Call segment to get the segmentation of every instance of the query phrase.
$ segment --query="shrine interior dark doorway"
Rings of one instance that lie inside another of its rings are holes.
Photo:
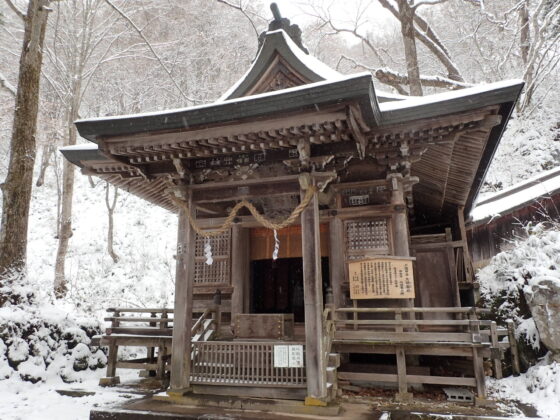
[[[280,258],[276,260],[269,259],[261,260],[255,260],[251,262],[251,288],[252,292],[251,301],[251,313],[289,313],[294,315],[294,322],[304,322],[303,264],[301,258]],[[322,270],[323,296],[329,283],[329,262],[328,257],[322,257]]]

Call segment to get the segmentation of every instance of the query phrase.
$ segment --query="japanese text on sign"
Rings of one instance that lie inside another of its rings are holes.
[[[396,299],[406,299],[415,297],[412,267],[412,259],[399,257],[381,257],[349,262],[349,277],[350,293],[351,299],[383,299],[387,298]]]
[[[303,345],[274,345],[274,367],[281,368],[286,367],[293,368],[304,367],[304,360]]]

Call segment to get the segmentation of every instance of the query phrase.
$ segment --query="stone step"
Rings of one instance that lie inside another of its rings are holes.
[[[336,368],[340,367],[341,362],[340,355],[339,353],[329,353],[328,356],[328,360],[327,365],[330,367],[336,367]]]
[[[333,367],[327,367],[326,372],[326,378],[327,382],[332,384],[337,382],[337,368]]]

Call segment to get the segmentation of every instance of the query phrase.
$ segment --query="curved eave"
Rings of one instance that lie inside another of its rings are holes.
[[[502,118],[500,124],[492,128],[479,163],[464,209],[465,218],[469,214],[486,176],[489,167],[506,127],[512,112],[524,85],[522,80],[511,80],[455,91],[436,94],[425,97],[412,98],[396,102],[389,102],[380,105],[381,121],[381,126],[392,125],[411,121],[438,117],[449,114],[474,110],[493,105],[499,105],[499,114]]]
[[[101,161],[110,161],[107,157],[103,155],[95,145],[89,145],[78,144],[80,145],[61,147],[59,150],[68,161],[77,166],[83,169],[85,166],[82,162]]]
[[[338,103],[359,102],[364,120],[372,127],[378,126],[379,112],[372,79],[369,72],[345,77],[337,81],[324,81],[282,90],[205,105],[170,111],[124,116],[89,119],[76,121],[76,126],[81,136],[96,143],[100,137],[129,135],[151,132],[194,129],[212,125],[228,124],[235,121],[270,117],[278,114],[312,110],[320,111],[324,107],[331,106]]]

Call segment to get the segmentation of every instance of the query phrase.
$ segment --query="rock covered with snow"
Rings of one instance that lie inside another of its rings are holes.
[[[65,382],[74,382],[80,379],[78,372],[86,370],[92,370],[105,367],[107,360],[105,353],[98,347],[91,346],[91,339],[93,335],[101,333],[100,325],[95,321],[78,319],[62,309],[46,304],[39,305],[9,306],[0,307],[0,381],[16,375],[22,380],[34,383],[46,380],[50,377],[59,377]]]
[[[556,356],[560,351],[560,226],[552,222],[552,228],[546,229],[544,224],[526,226],[527,238],[516,240],[514,246],[509,250],[496,255],[486,267],[480,270],[477,274],[482,297],[486,305],[490,307],[500,320],[513,319],[516,325],[516,334],[518,338],[522,337],[537,351],[541,343]]]
[[[560,374],[560,363],[552,361],[547,356],[536,365],[528,369],[528,371],[516,377],[512,376],[499,380],[489,379],[488,385],[489,397],[496,399],[504,399],[509,400],[514,399],[533,406],[537,409],[538,415],[547,420],[558,420],[560,411]]]
[[[530,308],[533,319],[539,332],[541,342],[551,351],[553,360],[560,362],[560,282],[558,278],[552,278],[550,279],[543,279],[537,283],[532,285],[525,291],[525,295]]]

